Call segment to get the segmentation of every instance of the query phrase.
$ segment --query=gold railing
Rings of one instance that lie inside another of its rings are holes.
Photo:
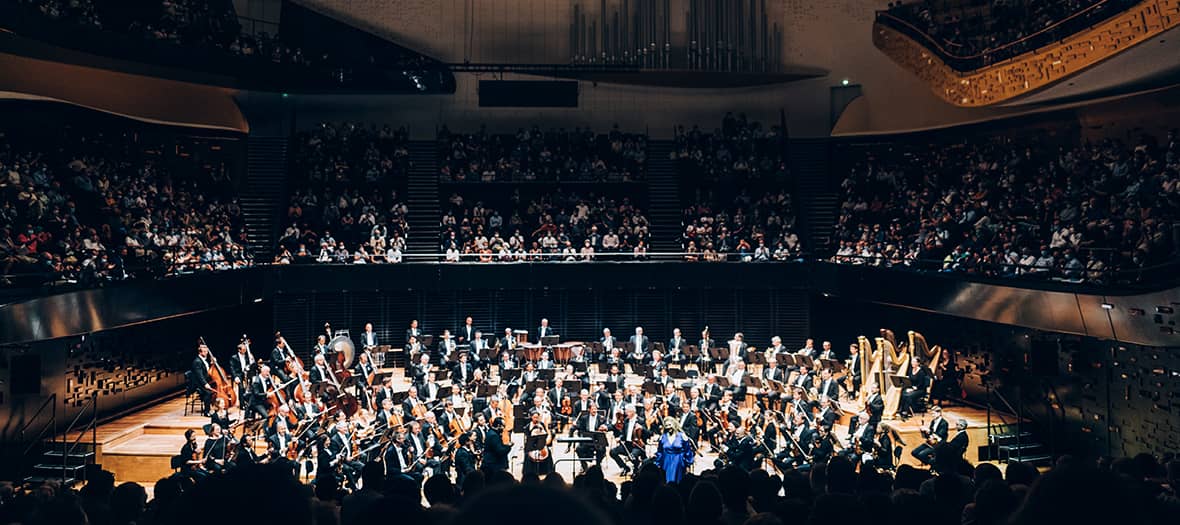
[[[935,53],[901,31],[878,21],[873,26],[874,45],[902,67],[913,73],[930,86],[936,95],[953,105],[967,107],[987,106],[1028,94],[1071,76],[1138,44],[1145,42],[1180,24],[1180,0],[1147,0],[1103,21],[1063,39],[1000,62],[968,72],[960,72],[949,66]]]

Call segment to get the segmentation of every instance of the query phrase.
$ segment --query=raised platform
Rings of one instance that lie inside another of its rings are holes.
[[[955,424],[960,418],[967,421],[967,431],[969,442],[964,458],[975,465],[989,458],[981,456],[980,449],[987,445],[988,431],[988,412],[984,409],[966,406],[943,407],[942,416],[947,420],[949,427],[948,437],[955,436]],[[895,446],[901,444],[904,450],[899,462],[907,465],[920,466],[920,462],[909,453],[924,441],[921,432],[924,422],[927,424],[931,418],[928,414],[919,414],[907,420],[895,420],[883,421],[881,424],[897,432],[903,443],[894,443]],[[1005,431],[1009,425],[1015,425],[1017,418],[1013,415],[992,410],[991,423],[998,433]]]

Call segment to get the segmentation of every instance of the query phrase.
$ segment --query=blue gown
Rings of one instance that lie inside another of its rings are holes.
[[[683,477],[689,465],[693,463],[695,452],[686,436],[681,432],[674,435],[662,434],[659,440],[657,450],[654,458],[656,465],[660,466],[666,473],[666,482],[671,483],[679,482]]]

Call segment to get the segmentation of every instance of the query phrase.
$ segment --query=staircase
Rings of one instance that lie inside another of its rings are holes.
[[[407,220],[409,224],[409,233],[407,241],[407,254],[439,254],[441,212],[439,192],[438,151],[436,141],[411,141],[408,146],[411,165],[408,176],[406,202],[408,209]]]
[[[997,433],[989,433],[990,456],[1001,463],[1020,462],[1042,466],[1046,466],[1052,462],[1052,456],[1048,447],[1038,441],[1032,433],[1012,425],[1002,425],[997,428]]]
[[[248,251],[252,254],[256,262],[270,262],[274,257],[279,231],[282,226],[279,222],[286,195],[288,141],[286,137],[249,137],[247,147],[247,171],[240,200],[242,211]]]
[[[4,447],[5,476],[9,474],[8,469],[19,469],[24,473],[20,478],[24,484],[33,484],[48,481],[56,481],[67,487],[85,480],[88,466],[95,462],[97,449],[97,391],[89,397],[63,432],[57,433],[62,429],[58,425],[66,419],[68,415],[59,420],[57,408],[58,394],[50,394],[30,418],[15,433],[25,442]]]
[[[683,249],[680,244],[682,208],[680,197],[679,175],[670,156],[674,148],[673,141],[649,141],[647,152],[648,208],[647,215],[651,225],[651,245],[648,249],[653,252],[679,252]],[[674,257],[656,257],[654,259]]]
[[[829,164],[830,158],[829,145],[826,139],[796,139],[789,143],[788,159],[791,176],[795,181],[796,186],[792,201],[796,209],[798,224],[803,243],[803,249],[814,256],[825,257],[835,250],[833,243],[833,235],[837,214],[839,197],[830,182]]]

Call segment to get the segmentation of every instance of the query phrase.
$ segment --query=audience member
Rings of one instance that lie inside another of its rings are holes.
[[[647,139],[645,135],[622,133],[616,124],[607,135],[599,135],[588,129],[575,128],[571,131],[562,129],[543,132],[538,125],[528,129],[521,128],[513,135],[490,134],[484,127],[474,134],[454,134],[444,126],[437,136],[442,153],[440,176],[445,181],[469,182],[542,181],[631,181],[643,178],[645,167]]]

